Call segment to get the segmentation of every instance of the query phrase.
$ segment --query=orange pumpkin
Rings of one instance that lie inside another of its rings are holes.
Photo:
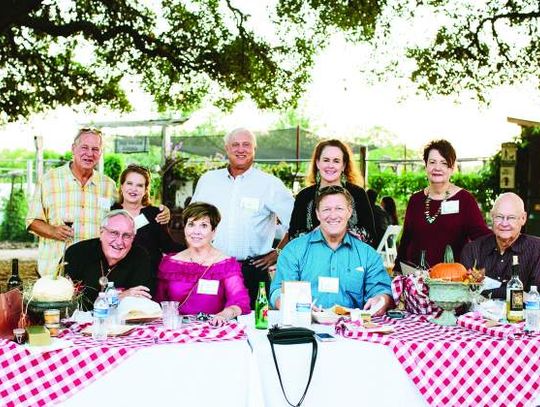
[[[464,281],[467,276],[467,271],[463,265],[459,263],[440,263],[431,268],[430,274],[430,278],[435,279],[441,279],[446,281],[459,282]]]

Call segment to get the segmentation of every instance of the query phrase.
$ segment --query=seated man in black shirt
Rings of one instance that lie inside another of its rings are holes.
[[[517,194],[508,192],[501,194],[495,201],[491,214],[493,222],[493,234],[483,236],[467,244],[461,252],[461,261],[466,268],[471,268],[476,264],[476,268],[485,268],[486,276],[501,283],[499,288],[483,291],[483,295],[493,298],[506,299],[506,283],[511,278],[512,270],[512,256],[518,256],[519,266],[519,276],[527,293],[532,285],[540,286],[540,238],[522,233],[520,232],[527,219],[523,201]]]
[[[66,252],[65,257],[66,262],[65,271],[72,279],[74,283],[81,282],[84,288],[85,305],[91,305],[95,300],[99,291],[104,290],[108,281],[114,282],[117,288],[124,289],[118,297],[133,296],[151,298],[150,289],[153,285],[151,274],[149,257],[146,251],[141,247],[132,245],[136,230],[133,218],[125,209],[110,211],[104,218],[101,224],[100,237],[79,242],[69,247]]]

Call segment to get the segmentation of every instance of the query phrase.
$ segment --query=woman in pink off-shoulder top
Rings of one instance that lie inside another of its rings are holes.
[[[214,320],[228,320],[250,312],[249,296],[244,284],[240,264],[233,258],[226,255],[212,246],[216,228],[221,218],[218,209],[212,205],[199,202],[195,202],[186,207],[183,212],[184,227],[187,249],[174,255],[164,256],[159,267],[156,297],[157,301],[171,300],[180,302],[179,308],[180,314],[195,314],[201,312],[214,315]]]

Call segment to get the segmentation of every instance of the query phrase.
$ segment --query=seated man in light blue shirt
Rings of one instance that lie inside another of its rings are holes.
[[[310,281],[312,296],[317,306],[327,308],[337,304],[345,307],[366,309],[375,308],[379,309],[374,315],[381,315],[394,305],[392,300],[391,281],[383,265],[380,255],[371,247],[347,232],[347,223],[352,213],[352,198],[348,191],[339,186],[329,186],[321,189],[315,199],[316,212],[321,227],[293,240],[283,249],[278,259],[276,274],[270,289],[270,303],[276,308],[280,307],[281,286],[283,281]]]

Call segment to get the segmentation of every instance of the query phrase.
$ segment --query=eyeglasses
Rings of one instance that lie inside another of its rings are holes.
[[[79,129],[78,134],[80,135],[84,133],[91,133],[96,134],[100,136],[102,136],[102,132],[100,129],[92,127],[86,127]]]
[[[121,237],[123,241],[130,241],[134,239],[135,235],[131,233],[120,233],[119,231],[108,229],[110,228],[104,227],[102,228],[115,240],[116,240]]]
[[[344,193],[345,189],[341,186],[339,185],[332,185],[321,188],[319,191],[319,194],[326,193]]]
[[[500,214],[495,214],[497,215],[493,215],[493,219],[494,223],[501,223],[506,220],[509,223],[516,223],[518,219],[518,217],[514,215],[507,215],[507,216]]]

